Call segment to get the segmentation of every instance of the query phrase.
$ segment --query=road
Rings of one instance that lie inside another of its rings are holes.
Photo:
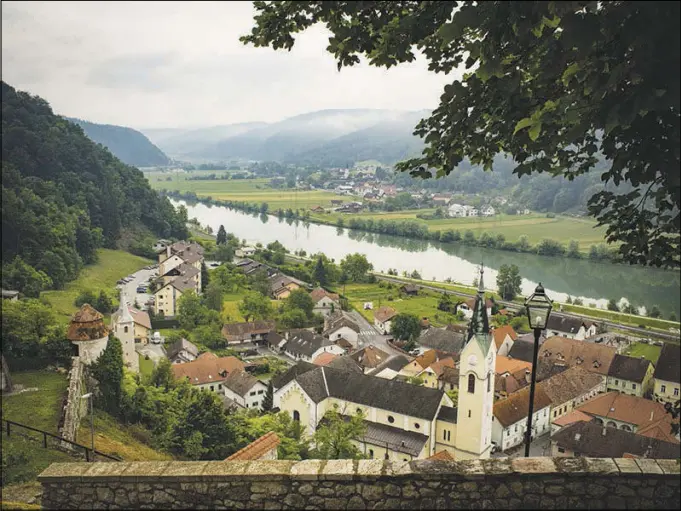
[[[547,433],[533,440],[530,444],[530,457],[541,457],[550,456],[550,434]],[[525,449],[525,444],[523,443],[520,445],[516,446],[505,452],[496,453],[491,456],[494,458],[515,458],[524,457]]]
[[[595,321],[604,323],[606,326],[637,333],[644,337],[656,337],[673,341],[678,344],[680,339],[678,335],[669,334],[651,330],[628,326],[600,319],[595,319]],[[455,291],[446,290],[438,287],[426,285],[379,275],[375,275],[377,279],[399,284],[403,284],[407,282],[411,283],[420,288],[431,290],[441,293],[454,294],[469,297],[475,297],[475,294],[471,294]],[[523,307],[520,304],[501,300],[498,300],[497,303],[515,308]],[[560,312],[561,315],[582,319],[587,316],[580,315],[567,312]]]
[[[392,347],[386,340],[391,336],[383,335],[363,316],[358,312],[353,310],[347,313],[357,324],[360,328],[360,332],[356,348],[361,349],[368,346],[374,346],[391,355],[391,357],[401,354],[401,352]]]
[[[150,299],[152,295],[145,293],[137,293],[136,290],[139,285],[148,282],[153,277],[157,276],[158,269],[155,266],[152,270],[142,269],[130,275],[133,279],[129,282],[116,286],[124,292],[131,305],[134,306],[135,300],[139,304],[142,310],[147,310],[146,302]]]

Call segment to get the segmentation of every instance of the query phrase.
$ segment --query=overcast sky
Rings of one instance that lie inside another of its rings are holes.
[[[325,51],[329,34],[321,24],[299,35],[291,52],[245,46],[237,39],[251,30],[254,11],[250,2],[20,2],[2,1],[2,79],[12,86],[39,95],[48,101],[57,113],[93,121],[141,128],[194,127],[252,121],[270,122],[310,111],[333,108],[381,108],[413,110],[436,107],[444,85],[454,78],[429,72],[424,58],[389,70],[362,65],[337,71],[333,57]]]

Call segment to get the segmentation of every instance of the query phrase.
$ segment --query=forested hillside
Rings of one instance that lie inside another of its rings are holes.
[[[79,125],[90,139],[105,146],[115,156],[126,164],[140,167],[157,166],[162,166],[170,164],[170,159],[142,133],[127,127],[94,123],[78,119],[66,117],[66,119]]]
[[[96,249],[101,246],[113,247],[124,229],[150,229],[157,236],[182,238],[187,235],[184,219],[176,213],[169,201],[152,191],[142,172],[121,162],[106,149],[91,141],[80,127],[53,113],[48,103],[39,97],[18,91],[2,81],[2,287],[20,290],[30,296],[37,296],[42,289],[57,288],[76,277],[82,265],[96,260]]]

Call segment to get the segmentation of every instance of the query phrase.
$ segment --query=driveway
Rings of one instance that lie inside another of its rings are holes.
[[[148,355],[151,360],[152,360],[156,366],[160,360],[167,357],[167,355],[163,344],[154,344],[150,342],[146,345],[136,345],[136,351],[144,356]]]
[[[150,279],[156,277],[158,270],[156,266],[152,270],[142,269],[130,275],[133,279],[129,282],[117,286],[120,290],[121,288],[133,307],[136,300],[142,310],[146,310],[148,308],[146,302],[150,299],[152,295],[147,293],[137,293],[136,289],[141,284],[147,284]]]
[[[348,315],[357,323],[360,328],[357,344],[354,348],[361,349],[368,346],[374,346],[391,355],[391,358],[402,353],[395,349],[386,341],[391,336],[383,335],[363,316],[358,312],[353,310],[348,312]]]

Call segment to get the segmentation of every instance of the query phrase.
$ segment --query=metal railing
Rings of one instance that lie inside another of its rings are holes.
[[[41,442],[44,448],[51,448],[64,451],[63,450],[68,449],[77,452],[82,449],[84,453],[86,461],[94,461],[98,456],[112,461],[122,461],[122,459],[116,456],[106,454],[81,444],[66,439],[43,430],[5,419],[2,419],[3,426],[6,436],[10,436],[14,434],[21,437]],[[21,428],[39,434],[38,436],[21,432]],[[54,441],[49,445],[48,439],[52,439],[57,441],[56,446]],[[69,448],[64,443],[73,447]],[[42,435],[42,440],[39,436]]]

